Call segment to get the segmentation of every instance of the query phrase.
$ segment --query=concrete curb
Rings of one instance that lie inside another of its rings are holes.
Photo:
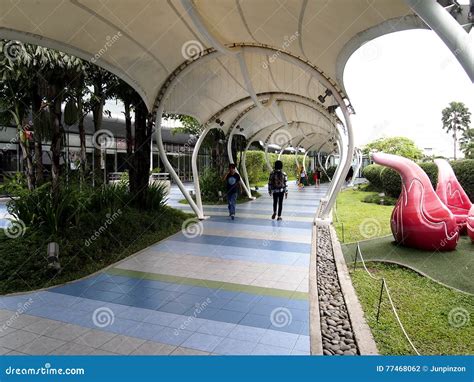
[[[317,236],[317,226],[313,224],[312,233],[312,238],[309,271],[309,292],[310,336],[310,349],[311,355],[323,355],[322,338],[321,329],[320,314],[319,299],[317,283],[317,268],[316,264]]]
[[[351,323],[354,335],[360,354],[361,355],[377,355],[378,353],[377,347],[371,331],[365,319],[363,310],[358,299],[354,289],[340,244],[333,226],[331,226],[330,231],[334,257],[340,285],[346,305]]]

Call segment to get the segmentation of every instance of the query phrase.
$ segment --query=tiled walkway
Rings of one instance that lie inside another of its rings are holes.
[[[298,190],[293,185],[285,205],[282,222],[270,221],[271,199],[265,194],[257,200],[238,206],[236,219],[232,222],[227,215],[226,206],[210,206],[204,210],[212,218],[191,229],[185,230],[90,278],[40,292],[0,298],[0,354],[259,354],[309,354],[308,271],[312,219],[326,188]],[[189,206],[177,203],[183,196],[173,187],[169,202],[174,207],[189,211]]]

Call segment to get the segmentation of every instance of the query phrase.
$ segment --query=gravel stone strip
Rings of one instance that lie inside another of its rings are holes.
[[[353,331],[341,288],[339,283],[337,270],[334,257],[329,226],[316,226],[317,232],[316,231],[317,242],[316,262],[317,272],[317,282],[319,301],[323,355],[355,355],[359,354],[359,350],[355,341]]]

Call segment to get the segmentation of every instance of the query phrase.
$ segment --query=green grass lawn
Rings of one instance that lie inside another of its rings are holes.
[[[391,234],[390,225],[390,217],[394,206],[383,206],[375,204],[362,202],[362,200],[369,195],[376,195],[376,192],[368,192],[359,190],[347,189],[339,194],[334,215],[334,224],[340,240],[345,243],[365,240],[370,237],[383,236]]]
[[[467,236],[462,236],[455,251],[445,252],[431,252],[418,250],[397,245],[391,236],[360,242],[360,247],[365,260],[391,261],[404,265],[430,277],[444,284],[468,293],[474,294],[474,283],[473,279],[474,267],[474,246]],[[356,243],[353,244],[343,245],[343,251],[347,261],[352,263],[356,249]]]
[[[369,270],[379,277],[385,277],[400,318],[413,342],[421,354],[474,354],[474,297],[443,286],[405,267],[384,263],[374,262],[369,264]],[[400,259],[409,259],[412,265],[423,271],[431,268],[432,276],[456,282],[457,287],[472,288],[474,284],[472,276],[472,260],[468,257],[474,255],[474,248],[465,237],[461,239],[458,251],[444,254],[434,254],[395,246],[391,237],[379,238],[390,234],[390,218],[393,207],[361,202],[368,195],[377,193],[350,189],[340,193],[337,200],[337,222],[334,215],[334,220],[339,239],[342,241],[342,223],[344,223],[345,243],[371,239],[361,243],[362,251],[368,259],[378,257],[390,259],[392,255]],[[371,279],[359,265],[351,275],[354,286],[381,354],[414,354],[397,323],[385,295],[379,323],[376,322],[377,306],[381,287],[380,282]],[[355,245],[343,245],[346,261],[350,261],[355,252]],[[450,311],[452,316],[465,319],[465,325],[456,327],[456,321],[450,320]],[[451,262],[456,259],[455,265]]]
[[[410,270],[393,265],[377,263],[368,263],[369,270],[379,277],[385,277],[391,293],[392,298],[405,329],[420,353],[425,355],[438,354],[474,354],[474,297],[448,289]],[[362,268],[358,268],[352,275],[352,280],[365,313],[366,318],[376,341],[379,353],[389,355],[405,355],[414,353],[404,336],[392,312],[386,295],[384,294],[379,323],[376,322],[376,316],[381,284],[370,278]]]

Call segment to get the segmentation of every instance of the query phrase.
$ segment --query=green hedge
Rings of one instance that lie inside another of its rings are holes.
[[[249,150],[246,155],[246,165],[250,183],[253,184],[263,181],[267,181],[269,174],[265,161],[265,155],[263,151]],[[296,178],[296,163],[294,154],[283,154],[280,159],[283,163],[283,168],[284,170],[290,178]],[[273,153],[269,153],[269,160],[272,166],[278,158],[278,154]],[[303,157],[300,155],[298,158],[300,165]]]
[[[374,188],[384,192],[393,197],[398,197],[401,191],[401,179],[397,172],[391,169],[379,165],[373,164],[364,168],[363,175],[371,184]],[[474,160],[465,160],[451,161],[450,163],[460,183],[472,201],[474,200]],[[437,166],[431,162],[426,162],[422,163],[419,163],[419,165],[429,177],[434,189],[436,189],[438,171],[437,170]]]

